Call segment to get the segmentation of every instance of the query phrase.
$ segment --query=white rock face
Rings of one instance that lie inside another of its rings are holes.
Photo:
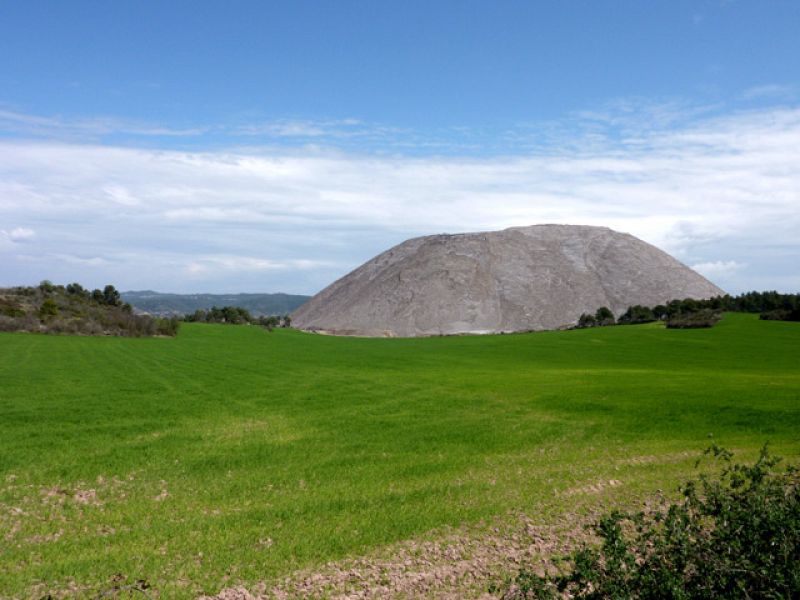
[[[631,304],[654,306],[675,299],[691,298],[702,299],[725,293],[721,289],[659,249],[632,236],[601,227],[562,225],[536,225],[506,229],[502,231],[428,236],[408,240],[375,257],[326,288],[293,313],[293,325],[300,329],[343,335],[408,337],[468,333],[491,333],[556,329],[575,325],[580,315],[606,305],[618,316]]]

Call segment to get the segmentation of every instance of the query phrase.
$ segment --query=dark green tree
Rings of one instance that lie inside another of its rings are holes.
[[[598,326],[614,325],[615,321],[614,315],[610,309],[604,306],[599,308],[596,312],[595,317]]]
[[[121,298],[120,294],[113,285],[109,285],[111,284],[105,286],[102,293],[103,299],[103,303],[110,306],[119,306],[121,303]]]
[[[635,305],[629,307],[618,320],[618,324],[634,324],[651,322],[655,320],[654,312],[648,307],[639,305]]]

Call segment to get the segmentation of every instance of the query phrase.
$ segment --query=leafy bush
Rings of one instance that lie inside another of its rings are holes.
[[[613,312],[607,307],[603,306],[598,309],[595,314],[595,318],[597,326],[604,326],[611,325],[615,324],[615,320]]]
[[[72,283],[67,285],[66,285],[65,289],[68,294],[78,296],[88,297],[89,295],[88,290],[84,289],[82,285],[78,283]]]
[[[0,300],[0,315],[8,317],[24,317],[26,313],[25,310],[15,303]]]
[[[656,321],[656,317],[654,314],[654,310],[648,307],[639,305],[632,306],[629,306],[625,313],[619,317],[617,324],[638,324]]]
[[[158,335],[169,336],[176,336],[180,325],[179,319],[175,317],[171,318],[160,318],[156,319],[156,331]]]
[[[608,307],[600,307],[594,315],[587,313],[583,313],[579,318],[577,326],[579,328],[584,328],[600,326],[614,325],[615,323],[614,315]]]
[[[683,313],[678,313],[668,317],[666,323],[666,328],[681,329],[706,328],[713,327],[722,317],[721,313],[712,309],[700,309],[695,312]]]
[[[800,321],[800,309],[795,309],[791,310],[787,309],[778,309],[761,313],[760,318],[762,320],[798,321]]]
[[[796,468],[776,469],[781,459],[770,456],[765,446],[753,465],[731,464],[732,453],[713,445],[708,451],[725,464],[720,476],[716,480],[703,476],[682,486],[682,500],[660,511],[630,515],[614,512],[600,520],[595,528],[603,543],[598,549],[586,546],[571,555],[569,570],[555,577],[542,577],[524,569],[507,585],[503,596],[506,600],[535,598],[552,599],[565,597],[591,599],[657,599],[688,600],[714,598],[787,599],[800,597],[800,476]]]
[[[54,300],[49,298],[44,300],[39,309],[38,315],[39,313],[40,318],[44,319],[58,315],[59,310],[57,305]]]

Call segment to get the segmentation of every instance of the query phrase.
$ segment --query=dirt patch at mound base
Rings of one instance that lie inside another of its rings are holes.
[[[214,596],[204,596],[199,600],[253,600],[301,598],[328,598],[337,600],[399,598],[435,598],[449,600],[468,598],[486,599],[495,597],[487,592],[490,582],[501,581],[505,574],[515,574],[524,566],[542,574],[554,568],[549,557],[566,554],[590,538],[587,526],[598,516],[598,512],[585,516],[569,515],[551,525],[539,525],[525,515],[519,515],[511,525],[499,526],[484,534],[455,533],[436,541],[407,541],[396,545],[386,557],[360,558],[328,563],[317,569],[297,572],[276,585],[261,584],[249,590],[243,587],[226,589]]]

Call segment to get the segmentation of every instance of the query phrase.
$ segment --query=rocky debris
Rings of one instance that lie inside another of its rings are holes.
[[[294,327],[305,330],[342,335],[409,337],[469,333],[496,333],[555,329],[573,326],[583,312],[594,313],[600,306],[608,306],[617,316],[634,304],[653,306],[675,299],[705,299],[725,292],[663,251],[628,234],[601,227],[562,225],[536,225],[506,229],[502,231],[429,236],[411,239],[384,252],[324,289],[292,314]]]

